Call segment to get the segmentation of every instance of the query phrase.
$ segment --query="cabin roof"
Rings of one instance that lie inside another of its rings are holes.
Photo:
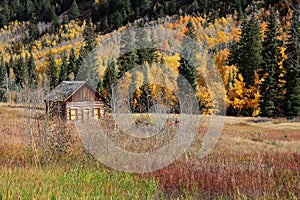
[[[97,92],[98,92],[96,89],[87,82],[85,81],[64,81],[62,82],[52,90],[51,90],[49,94],[45,95],[44,99],[45,101],[58,102],[63,102],[70,98],[74,93],[84,85],[87,84],[93,89]]]

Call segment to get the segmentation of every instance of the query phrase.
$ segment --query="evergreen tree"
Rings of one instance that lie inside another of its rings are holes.
[[[286,71],[286,84],[285,107],[285,112],[288,117],[300,116],[300,113],[297,111],[299,106],[299,102],[298,100],[300,95],[299,88],[300,82],[299,84],[300,78],[300,24],[299,20],[300,16],[300,6],[296,0],[294,0],[292,5],[293,9],[293,15],[292,20],[291,27],[289,31],[289,35],[287,47],[286,51],[287,59],[284,64]]]
[[[33,42],[35,40],[39,37],[39,32],[37,24],[33,22],[29,22],[31,23],[28,25],[29,42]]]
[[[109,2],[106,0],[102,0],[104,1],[100,1],[98,5],[97,14],[101,16],[100,17],[106,16],[108,14],[109,10]]]
[[[236,10],[238,14],[237,17],[238,15],[238,20],[239,20],[243,19],[244,15],[243,10],[242,6],[243,8],[243,2],[242,1],[244,0],[237,0],[235,4],[235,10]]]
[[[12,77],[12,74],[10,73],[11,71],[10,70],[11,68],[13,72],[14,70],[15,64],[15,60],[11,57],[13,56],[10,56],[10,60],[9,61],[6,65],[7,65],[7,69],[8,77]]]
[[[60,66],[59,82],[60,84],[63,80],[64,81],[68,79],[68,57],[66,52],[63,52],[62,58],[62,62]]]
[[[136,53],[139,59],[138,62],[139,65],[144,65],[142,64],[149,63],[150,65],[153,63],[158,61],[158,55],[156,47],[155,49],[156,43],[156,42],[152,36],[150,31],[145,28],[146,29],[142,29],[142,31],[136,35],[136,42],[138,42],[140,47],[141,46],[144,48],[136,50]]]
[[[107,16],[106,18],[105,16],[101,24],[101,31],[106,32],[109,30],[109,25]]]
[[[230,52],[230,54],[227,60],[227,64],[230,65],[238,63],[238,62],[240,59],[239,49],[238,42],[234,41],[230,44],[229,48]]]
[[[51,11],[51,15],[53,20],[52,28],[53,26],[53,32],[57,32],[59,29],[59,25],[60,25],[58,16],[56,14],[55,9],[52,5]]]
[[[280,111],[281,104],[280,99],[280,95],[284,92],[282,92],[279,84],[280,74],[280,68],[279,64],[282,60],[281,51],[280,53],[280,48],[282,44],[278,39],[279,35],[277,21],[277,17],[276,13],[272,10],[270,20],[267,27],[266,34],[265,38],[263,42],[263,49],[262,53],[263,57],[262,70],[262,76],[267,76],[261,87],[261,104],[260,104],[262,115],[268,117],[274,117],[279,115]]]
[[[238,46],[234,52],[231,52],[231,59],[230,57],[231,63],[229,64],[233,64],[237,66],[244,79],[246,83],[246,87],[254,85],[255,71],[259,71],[263,60],[262,57],[262,50],[261,31],[259,23],[257,18],[253,15],[249,21],[245,20],[242,24],[242,32],[240,40],[237,45]]]
[[[17,1],[16,8],[15,12],[11,12],[15,14],[16,20],[19,19],[23,19],[24,16],[26,16],[25,13],[25,8],[23,4],[22,3],[22,2]]]
[[[41,0],[40,5],[39,15],[38,15],[41,21],[50,22],[52,22],[54,19],[56,15],[54,5],[53,7],[50,3],[50,1],[46,0]]]
[[[67,15],[63,17],[62,25],[63,24],[68,24],[69,22],[69,17]],[[66,33],[65,27],[63,29]]]
[[[80,12],[78,6],[76,2],[76,0],[73,0],[72,4],[70,8],[69,13],[70,19],[76,20],[74,19],[76,19],[80,16]]]
[[[28,60],[27,61],[28,78],[28,83],[31,88],[36,88],[38,84],[38,75],[36,70],[36,66],[33,55],[34,54],[30,53],[30,56]]]
[[[110,0],[108,1],[109,7],[109,12],[112,13],[116,12],[117,11],[122,9],[122,0]]]
[[[22,88],[23,88],[24,84],[25,72],[25,64],[24,59],[21,54],[16,62],[16,64],[14,68],[15,81],[16,85]]]
[[[0,63],[0,101],[3,101],[4,100],[4,96],[6,91],[6,82],[7,72],[3,57],[2,56]]]
[[[181,58],[179,62],[180,64],[178,68],[179,73],[185,77],[188,81],[194,90],[196,89],[196,77],[197,79],[195,68],[193,65],[189,64],[189,63],[185,58]]]
[[[81,81],[87,81],[92,84],[95,88],[97,88],[99,81],[100,77],[99,74],[99,70],[95,56],[92,54],[88,54],[88,55],[84,57],[80,64],[80,69],[79,67],[78,73],[76,77],[76,80]]]
[[[153,4],[152,0],[141,0],[139,1],[140,7],[140,11],[143,16],[149,16],[149,14],[153,5]]]
[[[292,103],[292,112],[293,116],[300,116],[300,78],[298,78],[300,77],[296,78],[294,88],[293,86],[293,91],[291,95],[290,94],[290,99]]]
[[[122,7],[124,11],[128,14],[130,14],[132,12],[132,8],[130,0],[123,0],[122,3]]]
[[[171,0],[168,7],[168,13],[171,14],[175,14],[177,7],[177,1],[175,0]]]
[[[93,24],[91,19],[89,19],[84,30],[83,37],[84,35],[84,43],[85,41],[84,49],[82,49],[86,52],[84,53],[89,53],[94,49],[96,45],[95,40],[96,42],[96,36]]]
[[[113,16],[114,20],[114,24],[116,28],[122,26],[123,22],[123,20],[124,20],[122,15],[121,12],[117,11],[116,11]]]
[[[85,27],[83,37],[84,35],[84,45],[81,49],[80,52],[80,56],[78,59],[79,64],[80,62],[80,67],[78,70],[78,74],[75,74],[77,80],[84,80],[90,82],[93,86],[97,88],[98,83],[99,79],[99,70],[97,66],[96,65],[96,59],[92,52],[96,46],[96,37],[93,24],[90,19],[87,23]]]
[[[51,52],[48,57],[48,68],[47,73],[49,81],[50,90],[54,89],[58,84],[58,80],[57,67],[55,61],[54,55]]]
[[[104,93],[108,99],[110,99],[112,95],[112,91],[113,87],[117,84],[117,77],[116,62],[114,61],[112,61],[109,65],[105,71],[104,77],[103,79],[103,83]]]
[[[195,91],[196,89],[196,82],[197,76],[196,69],[194,65],[197,62],[193,62],[195,61],[195,55],[196,47],[192,44],[194,43],[188,44],[191,42],[197,41],[196,40],[196,35],[195,28],[191,21],[189,21],[187,26],[188,28],[188,30],[186,34],[186,38],[183,39],[184,46],[186,47],[183,51],[184,57],[181,57],[180,62],[179,60],[180,66],[179,64],[178,70],[181,75],[185,77],[190,84]],[[189,61],[191,61],[194,63],[189,63]],[[192,40],[194,41],[189,41]]]
[[[10,19],[11,16],[10,11],[7,0],[4,0],[2,9],[0,15],[0,27],[3,27],[4,25],[8,25],[8,23]]]
[[[69,56],[69,62],[67,68],[67,80],[72,81],[76,78],[75,77],[78,73],[78,65],[77,61],[78,63],[76,56],[75,57],[75,52],[74,48],[72,48],[70,53]]]
[[[121,55],[118,59],[117,61],[119,68],[118,78],[120,78],[128,71],[135,68],[137,66],[139,58],[135,49],[136,42],[135,37],[136,39],[136,33],[133,31],[125,31],[122,35],[121,41],[120,54]],[[130,50],[134,50],[132,51],[130,53]]]
[[[35,15],[35,11],[36,9],[34,4],[31,0],[27,0],[25,8],[26,16],[27,20],[31,20],[33,19]]]
[[[62,0],[62,2],[61,9],[64,10],[68,10],[71,6],[73,2],[73,0]]]

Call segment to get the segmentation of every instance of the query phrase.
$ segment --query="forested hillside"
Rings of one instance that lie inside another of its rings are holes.
[[[206,47],[222,78],[225,87],[227,115],[244,116],[291,117],[300,116],[300,1],[294,0],[261,1],[243,0],[227,1],[191,0],[187,1],[175,0],[166,1],[140,0],[98,0],[94,1],[74,0],[5,0],[0,2],[0,100],[11,102],[24,102],[29,94],[34,94],[35,102],[42,103],[44,94],[64,80],[78,80],[78,75],[81,63],[95,47],[103,46],[102,41],[124,31],[130,27],[161,26],[170,29],[180,31],[178,37],[188,36]],[[97,87],[109,100],[111,88],[127,71],[142,63],[149,65],[155,70],[158,63],[163,63],[185,77],[193,87],[203,113],[214,113],[210,89],[201,77],[201,67],[192,66],[180,55],[163,52],[158,49],[147,49],[133,52],[113,61],[108,58],[100,58],[101,67],[97,65],[93,72],[100,75]],[[141,75],[132,80],[136,88],[132,101],[132,111],[137,112],[145,112],[149,111],[142,105],[149,92],[155,99],[161,91],[174,105],[170,112],[178,112],[176,105],[177,101],[173,94],[155,86],[142,84],[147,77]],[[195,52],[196,57],[201,57],[201,64],[213,61],[208,57],[204,57],[202,52]],[[170,45],[167,41],[164,46],[167,50]]]

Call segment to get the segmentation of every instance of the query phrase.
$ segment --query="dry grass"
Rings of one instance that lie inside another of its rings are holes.
[[[203,159],[199,159],[193,152],[184,156],[176,162],[164,169],[151,173],[133,176],[140,180],[154,180],[159,184],[156,192],[151,189],[151,194],[156,193],[154,197],[171,198],[206,199],[216,198],[223,199],[244,199],[248,198],[259,199],[299,199],[300,195],[300,122],[283,119],[238,118],[232,117],[226,117],[224,129],[219,141],[211,154]],[[74,132],[74,128],[71,123],[64,127],[71,136],[71,143],[65,146],[62,155],[57,157],[45,156],[45,152],[49,152],[53,148],[49,146],[42,146],[48,150],[32,151],[30,130],[36,131],[44,125],[42,120],[32,121],[32,130],[29,126],[28,112],[21,108],[14,108],[1,104],[0,109],[0,165],[3,171],[11,169],[18,170],[23,167],[29,167],[30,171],[39,171],[45,167],[50,170],[52,165],[71,166],[75,164],[83,166],[82,170],[91,165],[99,169],[99,164],[93,161],[89,155],[85,153],[80,141]],[[50,124],[51,134],[56,133],[57,126]],[[199,135],[203,135],[207,127],[203,125]],[[35,168],[37,155],[41,165]],[[34,116],[42,116],[41,111],[37,111]],[[141,195],[142,188],[138,188],[136,194]],[[54,174],[58,173],[57,168],[53,166]],[[199,148],[199,144],[195,143],[193,149]],[[201,137],[197,137],[197,141],[201,142]],[[84,192],[79,187],[78,192]],[[120,176],[118,181],[123,181]],[[101,164],[100,170],[104,168]],[[52,194],[57,190],[53,189]],[[36,178],[41,181],[41,177]],[[51,162],[47,162],[50,158]],[[41,172],[40,176],[44,176]]]
[[[194,154],[187,159],[182,159],[170,166],[166,168],[148,175],[154,177],[158,180],[163,191],[167,198],[192,198],[199,199],[206,198],[213,199],[217,198],[226,199],[299,199],[300,195],[300,133],[299,122],[287,122],[285,119],[269,120],[265,122],[255,123],[253,118],[242,118],[226,117],[224,129],[219,142],[211,154],[204,159],[200,160]],[[281,123],[288,126],[283,130]],[[274,126],[267,126],[270,124]]]

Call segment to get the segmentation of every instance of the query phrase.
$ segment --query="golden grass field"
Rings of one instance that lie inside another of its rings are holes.
[[[155,172],[140,174],[132,174],[124,172],[119,172],[102,165],[85,152],[71,124],[67,124],[66,130],[51,136],[47,143],[38,135],[45,125],[42,110],[33,110],[29,113],[28,109],[11,107],[6,104],[0,104],[0,199],[171,199],[175,198],[186,199],[300,199],[300,121],[295,120],[277,119],[249,118],[226,117],[224,128],[218,143],[211,153],[203,159],[200,159],[192,153],[183,156],[170,166]],[[52,124],[48,121],[50,129],[55,129]],[[34,117],[29,121],[29,115]],[[38,137],[40,141],[33,139]]]

